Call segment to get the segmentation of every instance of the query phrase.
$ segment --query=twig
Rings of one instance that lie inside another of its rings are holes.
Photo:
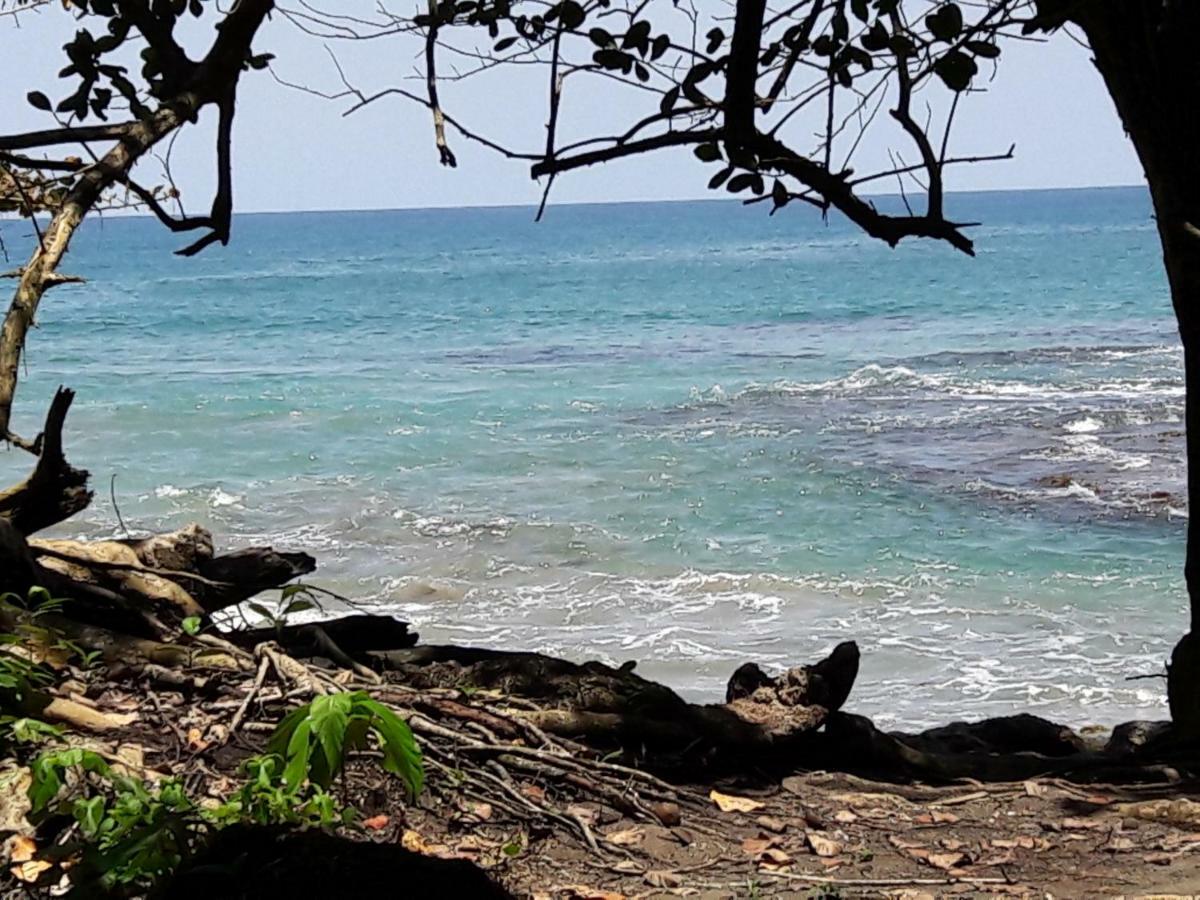
[[[259,667],[254,681],[249,691],[234,715],[229,728],[230,737],[237,732],[251,704],[263,686],[268,672],[271,667],[271,661],[265,654],[260,661]]]

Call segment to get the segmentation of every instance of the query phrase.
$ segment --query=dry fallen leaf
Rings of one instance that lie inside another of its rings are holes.
[[[411,830],[405,830],[402,836],[401,844],[404,849],[417,853],[426,854],[429,852],[429,846],[423,837],[415,831]]]
[[[761,863],[768,867],[777,867],[789,865],[793,860],[787,853],[780,849],[776,848],[768,848],[759,857]]]
[[[628,846],[640,843],[645,838],[645,831],[641,828],[636,827],[615,831],[604,835],[604,839],[611,844],[618,846]]]
[[[840,824],[851,824],[857,821],[859,816],[849,810],[840,810],[833,815],[834,821]]]
[[[946,870],[956,868],[970,861],[969,857],[965,854],[961,852],[947,852],[945,853],[929,853],[924,857],[924,861],[935,868]]]
[[[773,845],[773,839],[761,838],[747,838],[742,841],[742,847],[743,851],[753,856],[757,856]]]
[[[810,848],[817,856],[826,858],[839,855],[842,851],[842,845],[836,841],[810,831],[806,833],[806,840]]]
[[[723,794],[713,789],[709,796],[722,812],[738,812],[749,813],[761,808],[765,805],[748,798]]]
[[[1034,797],[1041,797],[1048,794],[1049,788],[1044,784],[1032,780],[1024,782],[1024,788],[1026,795]]]
[[[755,821],[759,826],[768,831],[776,833],[782,833],[786,830],[788,826],[786,822],[780,819],[768,816],[759,816]]]
[[[41,874],[52,867],[52,864],[43,860],[30,860],[13,865],[10,870],[15,878],[21,882],[30,883],[36,882]]]
[[[932,820],[935,824],[953,824],[959,822],[959,817],[953,813],[947,811],[937,810],[933,810],[931,814]]]
[[[649,870],[644,874],[644,879],[647,884],[652,887],[664,889],[682,887],[684,879],[678,874],[673,872],[657,870]]]
[[[188,748],[193,751],[204,751],[210,744],[203,739],[203,732],[197,726],[189,729],[186,736]]]
[[[1174,854],[1163,852],[1145,854],[1142,858],[1144,862],[1151,864],[1164,865],[1169,865],[1175,860]]]
[[[32,838],[21,835],[16,835],[12,840],[10,851],[10,861],[16,863],[26,862],[33,859],[37,850],[37,844]]]
[[[363,820],[361,824],[367,829],[376,831],[381,830],[389,824],[390,818],[385,814],[380,814]]]

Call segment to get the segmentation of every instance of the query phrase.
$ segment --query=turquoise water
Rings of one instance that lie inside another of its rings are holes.
[[[865,652],[853,706],[886,722],[917,723],[1030,708],[1077,723],[1162,715],[1161,684],[1124,677],[1157,669],[1184,623],[1180,570],[1184,530],[1181,362],[1147,199],[1140,189],[954,195],[951,214],[979,221],[976,260],[926,242],[891,250],[804,212],[768,216],[726,202],[558,207],[538,226],[524,208],[240,216],[232,245],[187,261],[169,255],[179,242],[144,219],[95,222],[74,244],[68,268],[90,283],[53,291],[44,305],[17,405],[20,431],[34,432],[55,384],[79,390],[68,442],[73,461],[93,471],[99,497],[67,533],[120,534],[107,490],[111,474],[130,530],[160,529],[199,519],[228,547],[261,540],[316,553],[320,583],[405,615],[426,637],[624,661],[697,697],[717,697],[736,664],[805,662],[852,636]],[[5,221],[0,231],[11,254],[25,246],[27,226]],[[0,454],[0,475],[14,479],[28,463],[17,453]]]

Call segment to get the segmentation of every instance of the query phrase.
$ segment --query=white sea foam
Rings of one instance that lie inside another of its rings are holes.
[[[240,506],[244,500],[244,496],[227,492],[219,487],[212,490],[208,497],[208,502],[210,506],[214,508],[233,507]]]
[[[1085,417],[1067,423],[1063,427],[1066,432],[1073,434],[1085,434],[1099,431],[1104,425],[1098,420],[1091,417]]]

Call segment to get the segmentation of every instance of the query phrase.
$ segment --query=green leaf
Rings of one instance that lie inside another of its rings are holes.
[[[407,784],[413,797],[419,795],[423,787],[424,775],[422,755],[409,726],[391,710],[374,700],[367,698],[357,704],[372,715],[372,726],[379,736],[383,745],[385,769],[401,777]]]
[[[273,621],[276,619],[275,613],[263,605],[255,602],[248,602],[247,607],[252,611],[264,618]]]
[[[716,143],[710,142],[697,145],[694,149],[693,153],[701,162],[714,162],[722,158],[720,149]]]
[[[352,695],[342,693],[319,697],[312,702],[308,719],[312,732],[316,737],[324,757],[324,764],[321,772],[311,779],[321,787],[327,787],[330,781],[341,771],[344,760],[344,747],[346,732],[352,705]]]
[[[925,23],[934,38],[948,43],[958,37],[962,30],[964,22],[961,9],[953,2],[945,4],[932,13],[926,16]]]
[[[197,616],[192,616],[184,619],[181,623],[181,628],[186,634],[194,636],[200,632],[202,624],[201,618]]]
[[[32,91],[27,94],[27,100],[31,106],[42,111],[50,111],[52,107],[51,101],[44,93],[37,91]]]
[[[286,616],[318,608],[318,605],[312,600],[300,598],[290,601],[282,611],[282,615]]]
[[[308,774],[309,763],[312,747],[310,739],[311,733],[311,723],[306,717],[295,729],[287,745],[285,757],[286,763],[283,775],[284,784],[294,790],[302,784]]]
[[[958,50],[951,50],[938,59],[934,65],[935,72],[951,90],[958,92],[966,90],[969,86],[972,79],[978,70],[977,64],[973,58]]]
[[[95,796],[90,798],[77,800],[74,805],[73,816],[79,824],[81,830],[85,837],[94,838],[99,832],[105,816],[105,800],[103,796]]]

